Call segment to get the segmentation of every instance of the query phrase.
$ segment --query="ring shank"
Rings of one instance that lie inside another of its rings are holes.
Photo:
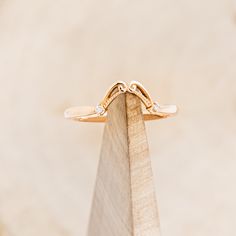
[[[65,118],[77,121],[84,122],[95,122],[102,123],[106,122],[107,118],[107,112],[102,115],[97,114],[94,107],[74,107],[67,109],[65,112]],[[147,109],[143,109],[143,115],[144,121],[148,121],[161,119],[169,117],[175,114],[177,110],[177,108],[172,105],[169,105],[169,112],[168,110],[168,106],[164,107],[165,112],[154,112],[150,113]]]

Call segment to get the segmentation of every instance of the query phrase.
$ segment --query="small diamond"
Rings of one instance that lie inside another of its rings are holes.
[[[101,105],[97,105],[95,108],[95,112],[100,115],[104,113],[105,111],[105,110]]]
[[[153,107],[153,111],[155,112],[159,111],[160,106],[159,105],[157,102],[154,102]]]

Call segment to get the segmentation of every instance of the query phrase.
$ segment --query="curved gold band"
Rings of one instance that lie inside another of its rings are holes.
[[[174,105],[166,105],[162,106],[152,100],[151,97],[145,88],[140,83],[136,81],[132,81],[129,86],[125,82],[119,81],[112,85],[101,102],[95,107],[74,107],[70,108],[65,111],[65,118],[66,118],[78,121],[89,122],[105,122],[106,120],[108,107],[115,98],[121,94],[128,92],[137,95],[141,100],[145,108],[142,108],[143,112],[143,116],[145,121],[165,118],[177,114],[177,107]]]

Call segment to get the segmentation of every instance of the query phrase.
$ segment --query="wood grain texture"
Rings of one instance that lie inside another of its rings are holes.
[[[156,236],[160,235],[159,230],[159,222],[154,190],[151,166],[148,150],[148,146],[143,118],[141,110],[141,101],[134,95],[127,93],[118,97],[110,106],[108,112],[108,119],[105,128],[99,166],[98,170],[90,221],[88,231],[88,236],[102,236],[106,235],[113,236]]]

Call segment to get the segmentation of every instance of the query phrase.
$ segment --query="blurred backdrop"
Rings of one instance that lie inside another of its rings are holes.
[[[179,0],[116,1],[50,0],[31,1],[1,0],[0,5],[0,132],[0,236],[85,236],[89,214],[104,124],[80,123],[64,120],[63,113],[67,107],[81,105],[97,105],[107,88],[116,80],[138,80],[147,88],[155,99],[161,103],[178,104],[180,111],[178,117],[146,123],[154,174],[163,236],[212,236],[235,235],[236,213],[236,51],[236,2],[232,0],[201,0],[197,1]]]

